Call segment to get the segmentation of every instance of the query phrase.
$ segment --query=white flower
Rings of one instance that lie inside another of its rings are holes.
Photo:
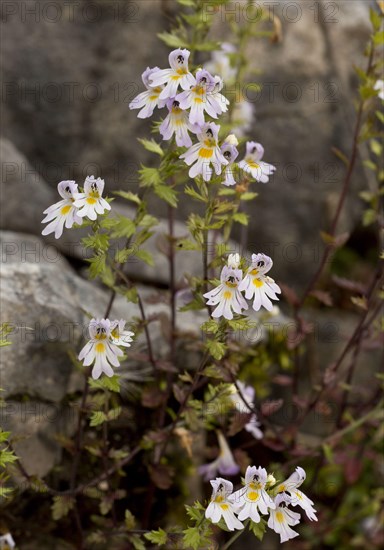
[[[160,100],[171,98],[175,98],[179,85],[183,90],[187,90],[195,84],[195,79],[188,69],[188,60],[191,53],[186,49],[176,49],[169,54],[169,61],[170,69],[158,70],[150,75],[149,79],[152,86],[155,87],[165,84],[165,87],[159,95]]]
[[[226,142],[236,147],[239,145],[239,142],[236,136],[237,135],[231,134],[230,135],[229,134],[225,140],[225,142]]]
[[[228,137],[223,143],[221,147],[221,151],[223,154],[224,158],[228,161],[228,165],[224,169],[225,178],[222,183],[227,186],[237,185],[235,184],[238,183],[234,180],[233,169],[234,162],[238,156],[238,151],[235,145],[229,141]]]
[[[237,73],[236,68],[231,66],[230,54],[236,53],[236,48],[232,44],[228,43],[222,43],[221,50],[213,51],[211,55],[211,60],[206,65],[207,70],[209,70],[212,74],[216,74],[220,75],[225,82],[228,83],[234,82]]]
[[[378,79],[380,80],[377,80],[374,86],[374,89],[379,93],[377,94],[380,99],[384,100],[384,80]]]
[[[209,101],[215,110],[218,115],[228,111],[228,107],[231,102],[220,92],[223,88],[224,84],[223,80],[220,76],[216,75],[214,78],[214,82],[215,84],[213,89],[209,95]]]
[[[181,93],[176,96],[176,100],[180,103],[180,107],[185,110],[190,108],[190,112],[189,119],[192,124],[197,124],[202,127],[205,124],[204,111],[211,117],[216,119],[221,112],[221,108],[217,105],[214,96],[212,101],[211,95],[215,88],[215,81],[212,75],[207,71],[203,69],[199,69],[196,74],[196,84],[188,90]]]
[[[245,384],[241,381],[237,380],[237,385],[242,395],[242,398],[235,384],[232,386],[231,391],[230,398],[237,411],[241,413],[249,413],[255,407],[254,402],[255,392],[254,388]],[[255,413],[252,414],[244,429],[250,433],[256,439],[263,439],[263,433],[259,428],[260,424]]]
[[[221,273],[221,284],[209,292],[204,294],[204,297],[207,298],[207,305],[213,306],[217,306],[212,313],[212,317],[217,318],[222,316],[229,320],[233,319],[232,309],[236,314],[241,314],[243,310],[248,310],[248,305],[239,290],[239,285],[242,279],[242,270],[233,268],[228,266],[224,266]]]
[[[3,550],[15,548],[16,545],[14,540],[11,534],[10,533],[6,533],[5,535],[0,536],[0,550]]]
[[[195,134],[200,133],[200,127],[190,122],[186,111],[181,108],[179,102],[176,100],[169,100],[167,104],[168,105],[169,113],[162,123],[159,129],[160,133],[163,137],[164,140],[169,140],[175,133],[176,144],[180,147],[192,147],[192,141],[187,131],[189,131]]]
[[[204,181],[210,181],[212,174],[212,168],[209,166],[212,164],[217,175],[221,175],[222,165],[226,166],[228,162],[223,155],[218,145],[218,134],[221,127],[212,122],[204,125],[200,133],[197,135],[199,143],[194,145],[179,157],[185,160],[186,164],[191,167],[188,174],[192,179],[202,174]]]
[[[245,297],[248,299],[254,298],[253,303],[253,309],[258,312],[263,305],[270,312],[273,308],[272,300],[278,300],[277,294],[281,293],[280,287],[275,283],[273,279],[265,275],[271,268],[273,263],[271,258],[263,254],[252,254],[252,264],[243,280],[239,286],[239,291],[245,291]]]
[[[219,443],[220,451],[217,459],[210,463],[202,465],[197,469],[204,478],[207,481],[216,476],[217,472],[226,475],[236,475],[241,470],[235,461],[233,455],[225,438],[222,433],[218,430],[217,435]]]
[[[104,214],[104,210],[111,210],[111,207],[108,203],[102,196],[105,183],[103,179],[97,178],[96,180],[94,176],[88,176],[85,181],[84,186],[84,193],[76,193],[74,206],[79,208],[78,216],[83,217],[87,217],[91,220],[96,220],[98,214]]]
[[[208,506],[205,512],[205,517],[214,523],[218,523],[222,516],[228,528],[228,529],[232,531],[236,529],[243,529],[244,525],[239,521],[235,515],[238,510],[238,506],[234,501],[232,493],[233,489],[233,484],[225,479],[219,478],[210,481],[213,488],[213,491],[210,504]]]
[[[294,526],[300,523],[300,514],[294,512],[287,508],[287,505],[291,503],[291,499],[284,495],[277,495],[275,498],[276,509],[270,511],[270,516],[268,520],[268,526],[273,530],[280,535],[280,542],[282,543],[298,536],[297,532],[293,530],[290,526]]]
[[[146,91],[139,94],[129,105],[129,109],[141,109],[138,114],[138,118],[144,119],[152,116],[155,107],[162,108],[165,104],[165,100],[161,100],[159,97],[164,88],[163,86],[152,86],[150,82],[150,77],[161,69],[157,67],[153,68],[148,68],[142,73],[142,80],[146,88]]]
[[[303,483],[306,478],[306,474],[304,469],[300,467],[297,467],[294,473],[286,480],[277,487],[277,491],[280,493],[287,493],[291,496],[291,501],[292,506],[299,506],[304,509],[308,518],[312,521],[317,521],[316,512],[313,506],[315,504],[301,491],[297,489]]]
[[[244,159],[239,163],[239,167],[246,172],[252,175],[255,180],[265,183],[269,181],[269,177],[273,174],[276,169],[273,165],[266,163],[261,160],[264,154],[264,149],[261,144],[251,141],[246,143],[246,155]]]
[[[57,188],[60,196],[64,199],[47,208],[43,213],[47,215],[42,221],[42,223],[51,222],[42,230],[42,235],[47,235],[54,232],[56,239],[60,238],[63,232],[64,224],[66,228],[71,228],[75,222],[81,226],[82,220],[78,214],[78,210],[74,204],[75,199],[78,189],[78,185],[73,181],[63,181],[59,183]]]
[[[267,514],[269,509],[275,509],[275,504],[272,499],[265,490],[265,486],[267,481],[267,473],[264,468],[252,466],[248,466],[245,475],[245,487],[234,493],[235,500],[241,504],[241,510],[238,515],[239,519],[242,520],[249,518],[257,524],[260,520],[259,510],[263,514]]]
[[[78,359],[83,362],[83,366],[88,366],[95,362],[92,372],[92,377],[97,380],[103,372],[109,377],[113,376],[114,372],[111,366],[119,367],[120,365],[118,358],[124,354],[117,345],[110,341],[111,333],[111,322],[107,319],[91,319],[89,326],[90,341],[84,346],[79,355]]]
[[[124,330],[126,322],[122,319],[120,320],[115,320],[111,322],[110,329],[111,340],[115,345],[120,346],[127,347],[131,347],[132,338],[134,335],[134,333],[129,331]]]

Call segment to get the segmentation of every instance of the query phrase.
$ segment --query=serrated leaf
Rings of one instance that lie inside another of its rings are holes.
[[[154,530],[149,533],[145,533],[144,537],[151,542],[160,546],[165,545],[167,541],[167,533],[163,530],[160,527],[158,530]]]
[[[156,195],[160,198],[164,200],[173,207],[176,208],[177,206],[177,195],[176,191],[169,186],[165,185],[156,185],[154,188]]]
[[[161,156],[165,155],[160,145],[153,139],[149,140],[140,138],[137,140],[143,145],[145,149],[149,151],[157,154]]]
[[[201,326],[201,330],[205,331],[204,332],[216,334],[219,329],[219,325],[215,320],[211,319],[211,320],[204,322]]]
[[[206,347],[207,349],[214,359],[219,360],[223,358],[221,357],[224,357],[226,350],[226,345],[222,343],[214,340],[210,340],[206,342]]]
[[[93,427],[97,426],[103,423],[107,420],[107,418],[104,412],[100,411],[94,411],[91,415],[90,422],[90,426]]]
[[[140,180],[142,185],[145,186],[154,186],[160,184],[162,180],[161,179],[161,175],[158,169],[142,166],[143,167],[139,170]]]

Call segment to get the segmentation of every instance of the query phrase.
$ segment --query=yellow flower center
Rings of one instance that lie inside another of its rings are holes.
[[[250,166],[249,167],[256,169],[260,168],[260,165],[255,162],[254,160],[250,159],[246,159],[246,163]]]
[[[61,214],[64,215],[68,214],[72,207],[71,205],[68,205],[61,208]]]
[[[214,139],[212,138],[207,138],[204,142],[204,143],[206,146],[207,147],[215,147],[216,143]]]
[[[280,523],[284,523],[284,516],[282,512],[277,512],[276,515],[276,520]]]
[[[250,491],[249,493],[248,491],[247,497],[249,500],[254,501],[258,500],[260,497],[259,493],[258,493],[254,491]]]
[[[256,269],[252,269],[250,272],[251,275],[256,276],[258,274],[258,270]]]
[[[105,350],[105,345],[103,343],[99,342],[100,343],[97,343],[95,348],[97,353],[103,353]]]
[[[231,298],[232,294],[230,291],[225,291],[223,295],[224,299],[226,299],[226,300]]]
[[[91,205],[96,203],[98,201],[94,198],[90,197],[89,196],[86,200],[87,203]]]
[[[255,278],[254,280],[253,278],[253,285],[258,288],[262,287],[264,283],[259,279]]]
[[[201,148],[199,152],[199,156],[202,158],[206,158],[207,159],[211,158],[213,154],[213,150],[211,149]]]

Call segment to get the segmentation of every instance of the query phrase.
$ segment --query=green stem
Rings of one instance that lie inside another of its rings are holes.
[[[243,532],[243,530],[240,530],[236,532],[222,548],[221,550],[226,550],[241,536]],[[244,528],[246,528],[249,523],[249,521],[248,519],[245,523]]]

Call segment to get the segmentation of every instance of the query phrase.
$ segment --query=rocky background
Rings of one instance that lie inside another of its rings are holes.
[[[3,350],[0,385],[9,401],[2,413],[2,423],[23,437],[16,448],[31,473],[45,476],[59,456],[59,447],[53,437],[58,433],[71,433],[74,417],[66,408],[64,395],[79,388],[79,375],[69,366],[68,349],[78,350],[87,311],[96,316],[105,310],[109,294],[85,278],[85,255],[79,244],[82,231],[67,232],[61,240],[40,237],[42,211],[56,200],[55,186],[63,179],[76,179],[80,184],[88,173],[105,179],[108,192],[119,189],[136,191],[138,184],[136,172],[142,162],[149,165],[153,160],[135,138],[147,136],[151,123],[139,120],[127,105],[141,89],[140,73],[148,66],[166,66],[168,51],[155,36],[169,27],[169,17],[178,9],[175,1],[145,0],[126,1],[104,0],[65,2],[8,0],[1,5],[3,29],[2,48],[3,82],[2,95],[1,186],[2,322],[10,322],[15,327],[12,346]],[[348,155],[354,118],[353,101],[357,80],[353,66],[365,63],[362,53],[370,32],[369,1],[297,1],[272,3],[282,25],[282,41],[275,44],[256,37],[249,47],[250,65],[257,75],[248,79],[263,84],[263,91],[254,98],[255,115],[249,137],[264,144],[268,161],[278,166],[276,178],[267,185],[258,184],[259,197],[252,208],[247,248],[272,254],[275,264],[273,276],[299,290],[315,270],[322,246],[319,229],[327,230],[342,183],[343,166],[331,150],[336,147]],[[156,254],[156,271],[139,262],[130,264],[130,276],[140,284],[149,315],[158,315],[156,343],[162,346],[161,314],[167,307],[150,299],[156,288],[166,292],[168,277],[166,259],[156,250],[159,234],[167,232],[164,221],[148,245]],[[369,176],[360,165],[354,177],[354,196],[348,200],[340,230],[352,232],[349,244],[351,257],[365,258],[368,235],[356,230],[363,209],[357,191],[369,188]],[[342,317],[324,313],[318,335],[334,322],[337,336],[317,338],[327,362],[338,351],[354,317],[352,313]],[[192,253],[178,255],[178,277],[198,270]],[[130,318],[137,313],[134,307],[117,299],[112,316]],[[225,14],[218,13],[213,35],[228,40]],[[179,329],[187,333],[198,325],[198,319],[182,315]],[[182,235],[189,204],[179,204],[177,232]],[[128,207],[115,202],[114,207],[119,213],[132,214]],[[244,2],[236,2],[239,20],[243,15]],[[312,367],[323,361],[317,358]]]

